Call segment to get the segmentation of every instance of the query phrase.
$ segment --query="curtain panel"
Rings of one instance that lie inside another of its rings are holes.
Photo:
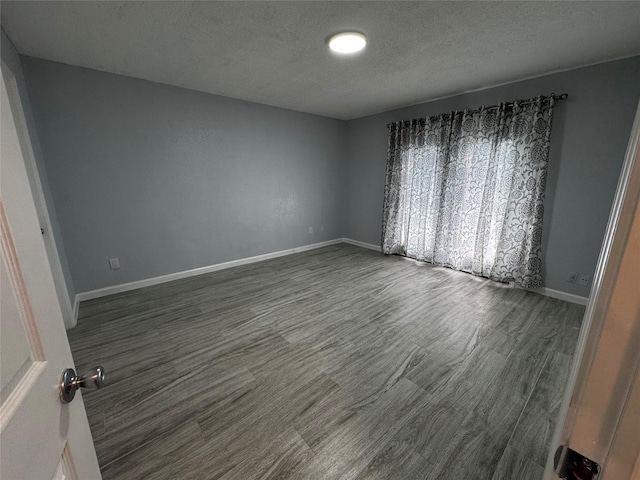
[[[534,99],[394,123],[389,126],[389,140],[383,213],[382,250],[385,254],[397,254],[504,282],[513,282],[525,288],[542,287],[542,271],[541,251],[544,199],[554,98],[538,97]]]

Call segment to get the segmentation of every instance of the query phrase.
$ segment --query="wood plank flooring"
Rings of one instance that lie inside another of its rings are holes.
[[[104,389],[83,394],[104,479],[410,479],[540,480],[584,311],[583,307],[498,284],[470,275],[342,244],[81,303],[78,326],[68,332],[77,369],[81,372],[100,362],[105,368],[109,384]]]

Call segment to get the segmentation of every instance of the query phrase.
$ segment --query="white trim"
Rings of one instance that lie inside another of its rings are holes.
[[[341,238],[342,242],[345,243],[353,245],[372,250],[379,252],[381,251],[381,247],[377,245],[367,243],[347,238]]]
[[[151,278],[79,293],[76,296],[77,302],[89,300],[141,288],[199,275],[243,265],[254,263],[275,258],[337,244],[345,242],[343,238],[336,239],[274,252],[256,256],[239,259],[212,265]]]
[[[30,134],[26,120],[23,105],[15,75],[6,64],[2,61],[2,69],[6,74],[6,83],[7,93],[13,108],[15,125],[29,178],[39,223],[45,223],[39,226],[44,229],[43,240],[49,262],[57,296],[59,301],[64,322],[67,329],[74,327],[76,323],[77,317],[74,313],[63,272],[48,210],[38,168],[36,161]]]
[[[80,303],[80,299],[78,295],[76,294],[74,299],[73,306],[73,314],[72,312],[73,326],[71,327],[66,327],[66,329],[74,328],[72,327],[76,325],[77,325],[79,310]]]
[[[79,293],[76,295],[73,307],[73,317],[76,323],[80,302],[137,289],[212,272],[280,257],[324,247],[341,243],[345,243],[379,252],[382,250],[379,246],[347,238],[338,238],[336,239],[255,256],[235,260],[198,268],[127,283]],[[532,292],[582,305],[587,305],[588,298],[548,288],[531,289]]]
[[[610,353],[615,347],[608,348],[599,344],[603,330],[607,328],[611,331],[616,327],[610,303],[617,289],[617,283],[622,279],[619,268],[627,250],[632,248],[628,240],[633,228],[634,216],[640,203],[640,154],[640,101],[638,103],[623,164],[594,276],[590,299],[587,306],[574,355],[573,366],[564,388],[564,395],[550,446],[565,445],[572,446],[574,429],[577,423],[584,427],[585,422],[590,422],[602,435],[596,435],[591,428],[586,430],[593,434],[592,452],[601,452],[601,459],[606,470],[606,460],[616,458],[618,465],[624,465],[623,456],[615,457],[613,447],[620,431],[620,421],[624,417],[622,404],[612,400],[606,401],[607,411],[592,401],[589,409],[584,396],[589,383],[597,376],[592,369],[607,366],[606,371],[616,378],[616,396],[624,395],[628,399],[631,378],[617,364],[612,372],[609,364],[615,364]],[[545,473],[545,480],[556,476],[553,472],[553,447],[549,451]],[[632,322],[628,325],[631,332],[635,327]],[[633,358],[626,358],[629,365]]]
[[[585,297],[549,288],[544,287],[539,289],[529,289],[529,291],[554,298],[585,306],[588,304],[588,297]],[[359,241],[347,238],[342,238],[343,242],[345,243],[380,252],[382,248],[379,246]]]
[[[539,289],[526,289],[529,291],[553,298],[554,298],[585,306],[588,304],[589,298],[549,288],[544,287]]]

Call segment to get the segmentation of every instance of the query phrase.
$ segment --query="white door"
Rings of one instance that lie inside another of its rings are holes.
[[[81,395],[68,404],[62,404],[59,395],[59,384],[62,371],[73,364],[51,271],[47,258],[13,115],[11,110],[4,76],[13,81],[9,70],[3,69],[0,105],[1,121],[0,152],[0,293],[1,300],[0,319],[0,477],[4,480],[97,479],[101,477]]]
[[[585,314],[584,323],[576,352],[576,358],[555,436],[545,479],[559,478],[552,472],[553,454],[557,446],[564,445],[600,465],[598,480],[640,480],[640,108],[639,104],[620,180],[596,272],[592,294]]]

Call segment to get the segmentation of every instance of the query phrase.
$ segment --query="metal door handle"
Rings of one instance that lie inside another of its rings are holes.
[[[96,390],[103,387],[106,384],[104,370],[102,366],[96,366],[88,372],[81,376],[77,376],[75,371],[71,368],[64,370],[61,377],[60,386],[60,399],[64,404],[71,402],[75,396],[76,391],[80,388],[84,388],[88,390]]]

